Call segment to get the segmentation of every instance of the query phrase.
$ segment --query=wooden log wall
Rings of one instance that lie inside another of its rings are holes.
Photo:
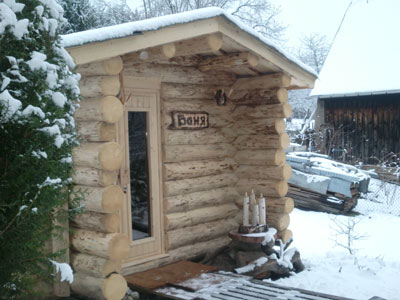
[[[240,197],[235,188],[238,179],[234,172],[239,166],[233,158],[237,150],[232,144],[236,137],[236,133],[233,128],[234,120],[231,115],[234,109],[233,105],[220,106],[216,104],[215,95],[218,89],[233,84],[235,78],[232,74],[224,73],[209,74],[200,71],[196,68],[191,68],[190,75],[177,78],[169,75],[162,76],[161,105],[163,124],[162,142],[163,146],[163,172],[166,242],[170,261],[181,259],[188,259],[217,250],[228,244],[227,233],[238,226],[238,217],[239,209],[235,203],[235,199]],[[171,115],[172,111],[206,111],[209,115],[210,128],[198,130],[173,130],[168,128],[171,123]],[[188,67],[179,67],[180,73],[189,72]],[[169,71],[174,73],[177,67]]]
[[[233,127],[238,136],[233,143],[237,149],[234,159],[239,165],[235,173],[239,179],[237,183],[237,190],[240,195],[237,203],[241,208],[244,192],[250,193],[253,188],[258,198],[261,192],[266,199],[267,212],[266,219],[268,225],[277,229],[279,237],[285,242],[291,238],[292,234],[288,228],[290,221],[289,213],[293,210],[293,200],[285,197],[288,189],[287,181],[291,175],[291,167],[285,163],[286,159],[284,149],[289,146],[289,138],[285,132],[284,118],[288,118],[292,112],[291,106],[287,102],[287,88],[290,84],[290,78],[282,74],[275,74],[241,79],[234,84],[230,93],[230,98],[236,105],[233,115],[235,122]]]
[[[385,95],[381,95],[350,97],[342,98],[324,99],[325,118],[325,122],[329,125],[333,126],[337,135],[333,141],[333,147],[339,150],[346,149],[347,153],[346,159],[360,160],[366,163],[377,163],[375,157],[382,162],[390,152],[396,153],[400,153],[400,107],[398,104],[400,98],[400,94],[389,94]]]
[[[71,264],[74,271],[74,281],[70,287],[76,293],[97,299],[116,300],[122,299],[126,292],[127,286],[126,280],[121,275],[121,260],[128,256],[130,248],[130,239],[126,236],[119,233],[120,219],[118,212],[122,206],[125,196],[120,186],[116,185],[117,179],[117,173],[121,166],[123,151],[116,141],[116,124],[123,115],[123,107],[118,97],[120,90],[119,75],[123,67],[122,58],[116,57],[104,61],[78,66],[77,71],[83,76],[80,85],[82,100],[75,116],[77,126],[81,141],[80,146],[73,151],[73,159],[75,172],[73,176],[74,188],[76,192],[83,193],[85,199],[83,203],[85,210],[83,214],[76,217],[71,223],[73,227],[71,231]]]

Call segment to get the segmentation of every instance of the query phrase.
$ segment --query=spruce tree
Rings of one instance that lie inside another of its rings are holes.
[[[0,299],[32,299],[37,282],[45,280],[52,280],[53,273],[52,260],[57,261],[57,257],[60,253],[50,254],[46,249],[46,242],[54,232],[54,219],[67,217],[60,209],[67,203],[70,192],[72,166],[71,151],[77,143],[73,115],[79,91],[78,86],[79,77],[71,72],[68,67],[73,67],[72,59],[61,45],[59,34],[59,25],[64,21],[62,7],[53,0],[0,0],[0,174]]]

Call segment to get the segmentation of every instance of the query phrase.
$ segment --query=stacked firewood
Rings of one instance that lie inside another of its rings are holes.
[[[77,70],[83,76],[80,85],[82,100],[75,116],[77,123],[78,132],[82,140],[80,146],[75,149],[73,155],[75,192],[84,193],[84,212],[73,220],[71,242],[72,249],[71,258],[71,264],[74,270],[74,280],[71,287],[74,292],[97,299],[119,300],[126,294],[127,282],[121,274],[121,260],[128,255],[130,248],[130,239],[125,235],[119,233],[120,219],[118,212],[122,205],[124,198],[124,194],[120,186],[116,185],[117,181],[117,173],[122,163],[122,152],[120,146],[116,141],[116,123],[121,119],[123,112],[123,107],[117,96],[120,91],[120,83],[118,74],[122,71],[122,61],[119,56],[105,61],[80,66]]]

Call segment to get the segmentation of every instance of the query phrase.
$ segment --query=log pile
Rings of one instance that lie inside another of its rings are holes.
[[[336,162],[329,160],[327,156],[309,152],[294,152],[287,155],[288,162],[293,168],[293,175],[289,181],[289,187],[288,196],[292,197],[295,201],[295,206],[302,209],[327,212],[332,213],[346,213],[352,210],[356,205],[361,192],[367,192],[370,177],[364,173],[352,166]]]
[[[74,271],[74,280],[70,288],[76,293],[97,299],[116,300],[122,299],[126,292],[127,286],[125,279],[121,275],[121,260],[128,256],[130,248],[130,239],[126,236],[119,233],[120,219],[118,212],[122,205],[124,198],[124,194],[120,186],[116,185],[118,171],[122,161],[122,149],[116,141],[116,129],[115,124],[122,118],[123,108],[121,102],[117,97],[120,91],[119,74],[122,70],[122,61],[120,56],[104,61],[78,66],[77,71],[83,75],[80,85],[82,98],[80,106],[75,115],[79,135],[82,141],[79,147],[73,151],[73,161],[76,171],[73,178],[75,192],[84,194],[85,198],[83,203],[85,210],[83,214],[77,216],[72,222],[71,249],[71,264]]]

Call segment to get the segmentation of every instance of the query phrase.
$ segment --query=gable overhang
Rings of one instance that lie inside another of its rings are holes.
[[[73,58],[76,64],[79,65],[88,63],[143,50],[149,48],[161,46],[165,44],[191,39],[209,34],[219,33],[233,41],[239,46],[238,52],[245,50],[254,54],[265,60],[279,71],[284,73],[291,77],[291,88],[313,88],[317,75],[308,68],[283,54],[275,47],[267,44],[258,37],[249,33],[241,28],[225,16],[221,15],[212,18],[197,20],[181,24],[176,24],[149,31],[135,32],[126,37],[113,38],[101,41],[90,42],[82,45],[65,47]]]

